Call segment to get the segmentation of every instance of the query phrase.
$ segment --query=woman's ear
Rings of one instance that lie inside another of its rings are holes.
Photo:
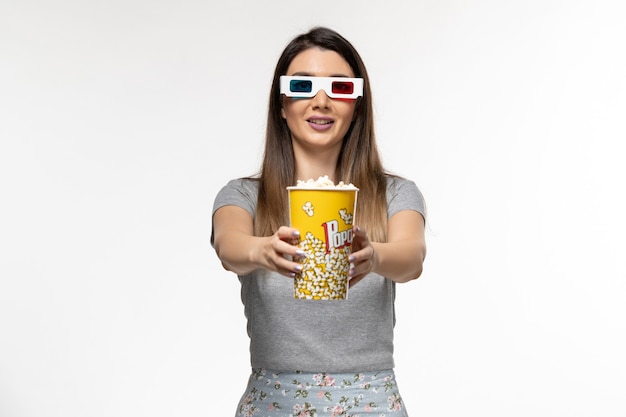
[[[281,117],[286,120],[286,114],[284,106],[285,106],[285,97],[281,95],[280,99],[281,111]]]

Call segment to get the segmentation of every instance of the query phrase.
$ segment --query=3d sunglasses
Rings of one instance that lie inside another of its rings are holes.
[[[280,76],[280,92],[288,97],[299,98],[310,98],[315,96],[320,90],[324,90],[327,95],[332,98],[355,99],[363,94],[363,78],[329,77],[293,76]]]

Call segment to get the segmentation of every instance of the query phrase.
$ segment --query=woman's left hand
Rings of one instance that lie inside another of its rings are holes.
[[[366,276],[366,275],[374,270],[376,263],[376,253],[365,231],[356,226],[353,229],[352,252],[349,258],[351,265],[349,273],[349,285],[352,286],[356,284]]]

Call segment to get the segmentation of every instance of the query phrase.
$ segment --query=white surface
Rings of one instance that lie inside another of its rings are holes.
[[[277,56],[292,37],[318,23],[338,29],[358,48],[368,67],[373,87],[379,144],[387,167],[418,182],[429,207],[428,254],[422,279],[398,288],[397,375],[411,416],[626,416],[626,349],[625,218],[623,150],[625,102],[624,7],[620,1],[409,1],[386,3],[367,1],[301,3],[165,1],[57,2],[0,2],[0,417],[231,416],[248,377],[247,337],[237,278],[222,269],[209,244],[211,207],[216,192],[228,179],[253,173],[260,163],[269,86]]]

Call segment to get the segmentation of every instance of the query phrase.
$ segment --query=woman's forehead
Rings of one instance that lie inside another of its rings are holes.
[[[334,51],[317,48],[311,48],[298,53],[291,62],[287,70],[287,75],[304,75],[330,77],[334,76],[353,77],[355,76],[349,64],[341,55]]]

